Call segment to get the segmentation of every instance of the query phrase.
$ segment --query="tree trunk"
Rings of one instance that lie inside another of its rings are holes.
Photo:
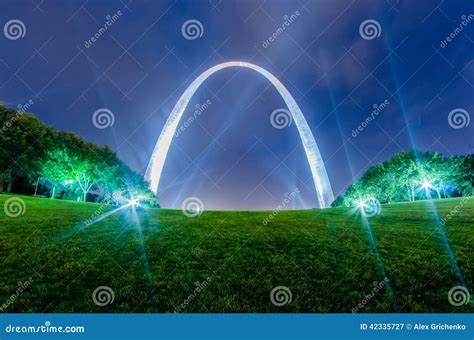
[[[54,185],[52,185],[52,188],[51,199],[54,199],[55,197],[56,186]]]
[[[4,176],[0,177],[0,192],[3,192],[4,190],[4,185],[5,181],[3,177]]]
[[[37,178],[39,179],[37,179],[35,188],[34,195],[35,197],[37,195],[37,191],[39,183],[40,177]]]
[[[8,182],[7,187],[7,192],[10,193],[12,188],[13,180],[12,180]]]
[[[87,193],[85,190],[83,193],[83,201],[86,202],[87,197]]]
[[[436,187],[436,191],[437,193],[438,199],[441,199],[441,196],[439,187]]]

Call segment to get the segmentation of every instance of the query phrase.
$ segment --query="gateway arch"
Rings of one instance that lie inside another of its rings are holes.
[[[190,100],[196,91],[205,80],[213,74],[223,69],[233,67],[242,67],[251,69],[256,71],[268,79],[277,90],[285,102],[300,135],[311,171],[319,205],[322,208],[329,207],[334,200],[334,196],[320,152],[315,140],[301,110],[292,96],[282,83],[274,76],[269,72],[257,65],[246,62],[233,61],[219,64],[210,68],[197,77],[188,87],[181,96],[173,109],[164,126],[158,139],[147,168],[145,178],[150,183],[150,188],[156,195],[165,161],[174,135],[183,114]]]

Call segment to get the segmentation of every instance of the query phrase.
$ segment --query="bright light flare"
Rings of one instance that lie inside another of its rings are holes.
[[[128,204],[134,207],[137,206],[138,206],[139,202],[139,200],[134,198],[130,200]]]
[[[424,179],[421,183],[421,185],[422,189],[427,190],[427,191],[432,188],[433,188],[432,182],[426,179]]]
[[[366,202],[362,200],[358,200],[357,202],[356,200],[356,204],[359,209],[363,209],[367,207],[367,203]]]

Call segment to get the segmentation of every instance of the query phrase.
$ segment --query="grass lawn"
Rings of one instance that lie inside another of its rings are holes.
[[[380,215],[369,218],[367,225],[361,215],[345,208],[298,211],[281,211],[267,226],[262,223],[270,212],[228,212],[206,211],[200,216],[191,218],[184,216],[180,210],[150,209],[137,209],[141,232],[131,208],[123,209],[94,224],[81,228],[82,223],[97,212],[104,213],[115,208],[91,203],[82,203],[19,196],[25,203],[26,210],[22,216],[8,217],[0,210],[0,308],[4,304],[4,312],[173,312],[177,307],[182,312],[348,312],[362,301],[386,275],[390,282],[365,302],[358,312],[472,312],[473,303],[455,307],[448,302],[448,290],[459,284],[454,271],[457,265],[472,295],[474,287],[474,199],[466,200],[454,199],[383,205]],[[100,308],[93,302],[92,293],[99,286],[109,286],[114,292],[114,302]],[[286,286],[292,293],[291,303],[277,307],[270,301],[270,293],[275,286]],[[443,227],[438,222],[457,206],[461,207]],[[31,283],[19,294],[17,288],[31,277]],[[0,195],[1,208],[10,196]],[[452,253],[448,253],[447,242]]]

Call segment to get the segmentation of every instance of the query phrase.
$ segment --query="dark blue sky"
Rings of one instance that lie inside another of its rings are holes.
[[[326,165],[335,194],[339,194],[370,165],[387,159],[400,150],[413,147],[441,152],[446,155],[474,152],[473,123],[457,130],[449,126],[448,115],[453,109],[463,109],[472,116],[474,76],[474,19],[468,19],[474,12],[473,1],[349,1],[218,1],[164,1],[124,0],[120,1],[0,0],[0,22],[2,29],[9,20],[18,19],[25,25],[25,37],[13,41],[0,34],[0,99],[13,106],[33,100],[31,109],[40,119],[58,129],[73,131],[96,143],[110,145],[131,168],[143,173],[157,138],[172,108],[187,85],[204,70],[224,61],[241,60],[257,64],[276,75],[295,97],[312,129]],[[187,196],[198,196],[207,209],[272,209],[284,199],[284,194],[299,189],[300,193],[287,209],[316,207],[315,193],[308,165],[294,124],[284,129],[276,129],[269,123],[272,111],[285,106],[282,99],[263,77],[250,70],[226,69],[210,78],[192,99],[184,117],[192,116],[193,106],[210,100],[211,104],[172,144],[160,185],[159,201],[166,207],[179,207]],[[101,108],[112,110],[115,120],[113,126],[98,130],[92,123],[92,113]],[[192,40],[185,39],[181,30],[183,23],[190,19],[198,20],[203,26],[202,37]],[[381,28],[380,35],[370,40],[361,37],[359,26],[367,19],[377,20]],[[373,106],[386,100],[390,103],[354,138],[351,132],[371,114]],[[120,10],[122,14],[88,49],[85,44],[106,22],[106,17]],[[262,44],[285,23],[284,15],[299,14],[266,49]],[[463,17],[466,25],[442,48],[440,43],[462,25]]]

